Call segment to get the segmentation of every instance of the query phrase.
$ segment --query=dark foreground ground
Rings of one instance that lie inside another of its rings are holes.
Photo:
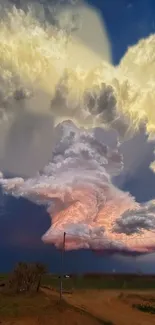
[[[155,325],[155,292],[131,291],[130,292],[126,290],[121,292],[117,290],[79,290],[75,291],[71,294],[63,294],[63,299],[61,303],[59,301],[59,293],[50,289],[43,287],[39,294],[20,294],[16,295],[0,294],[0,324],[5,325],[84,325],[134,325]],[[138,306],[147,307],[147,310],[141,310]],[[148,306],[153,308],[154,314],[148,308]]]
[[[155,282],[154,278],[144,281],[144,279],[139,277],[138,279],[130,278],[110,278],[102,276],[97,278],[91,277],[86,278],[82,277],[63,279],[63,286],[64,290],[62,303],[59,302],[59,279],[57,276],[47,275],[43,278],[41,290],[38,294],[23,294],[13,295],[5,293],[1,287],[0,300],[0,325],[84,325],[134,325],[155,325]],[[0,280],[1,284],[8,277],[2,274]]]
[[[84,311],[80,308],[76,307],[64,300],[60,305],[59,301],[57,296],[52,294],[48,295],[41,291],[38,295],[14,295],[10,296],[2,294],[0,296],[0,324],[5,325],[68,325],[79,325],[83,324],[88,325],[97,325],[102,324],[109,325],[113,323],[105,321],[101,319],[99,317],[95,316],[88,312]]]

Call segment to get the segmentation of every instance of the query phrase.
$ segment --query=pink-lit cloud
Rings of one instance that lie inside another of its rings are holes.
[[[51,161],[36,177],[25,180],[21,178],[8,179],[1,178],[1,184],[5,193],[9,193],[17,197],[24,197],[38,204],[45,204],[48,212],[51,218],[51,227],[44,235],[42,239],[47,243],[54,243],[57,247],[61,246],[63,238],[63,233],[66,232],[66,240],[65,247],[67,250],[72,249],[84,248],[99,249],[134,251],[141,252],[149,252],[154,250],[155,218],[155,201],[140,204],[136,203],[134,198],[131,195],[120,190],[112,184],[112,177],[119,174],[123,168],[123,158],[119,151],[118,141],[111,147],[100,141],[95,136],[95,132],[77,128],[71,121],[66,121],[58,125],[55,130],[55,135],[58,141],[53,152],[53,156]]]

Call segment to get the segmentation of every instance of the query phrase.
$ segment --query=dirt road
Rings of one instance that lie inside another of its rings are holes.
[[[71,295],[63,295],[64,299],[70,304],[84,310],[89,312],[92,315],[101,319],[105,320],[110,321],[115,325],[155,325],[155,315],[151,315],[147,313],[142,312],[132,308],[132,306],[126,303],[119,297],[120,293],[119,291],[93,290],[82,290],[75,292]],[[52,291],[44,289],[45,294],[53,294]]]

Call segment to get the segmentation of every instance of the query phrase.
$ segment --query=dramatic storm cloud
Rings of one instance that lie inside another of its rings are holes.
[[[1,172],[9,172],[21,177],[6,179],[1,175],[0,183],[5,193],[11,194],[17,197],[24,197],[36,203],[45,205],[51,218],[51,227],[43,237],[44,242],[53,243],[58,247],[62,244],[63,233],[66,232],[66,249],[90,248],[95,249],[99,248],[143,252],[149,252],[154,250],[155,217],[154,212],[154,201],[148,202],[142,205],[138,204],[129,193],[125,193],[113,185],[113,176],[119,175],[123,168],[123,158],[119,152],[121,142],[125,141],[131,137],[143,126],[150,140],[154,139],[155,123],[154,102],[155,98],[154,65],[155,35],[143,40],[128,50],[118,67],[114,67],[111,62],[110,46],[104,29],[104,54],[101,49],[98,38],[93,35],[91,40],[91,29],[87,24],[91,15],[91,22],[96,35],[101,35],[100,16],[85,6],[77,6],[73,11],[71,5],[65,9],[61,7],[55,10],[51,21],[45,19],[45,12],[42,6],[31,6],[22,10],[0,1],[1,5],[0,38],[0,164]],[[104,128],[104,134],[101,142],[97,134],[97,127]],[[80,24],[83,23],[85,33],[81,33]]]
[[[128,234],[126,235],[137,234],[143,234],[144,230],[155,230],[155,201],[151,201],[145,204],[141,204],[140,208],[136,211],[133,211],[135,210],[125,212],[121,217],[117,219],[115,224],[114,227],[114,232],[123,233]]]
[[[82,247],[96,249],[100,248],[142,252],[151,251],[154,239],[155,221],[155,214],[154,202],[150,202],[144,205],[138,205],[129,193],[125,193],[114,187],[111,180],[113,176],[118,175],[123,167],[122,158],[119,152],[118,143],[115,148],[109,148],[106,144],[97,140],[93,131],[92,132],[77,128],[71,121],[66,121],[57,126],[55,130],[55,136],[57,140],[51,161],[35,178],[25,180],[21,178],[17,178],[8,180],[1,178],[1,182],[4,191],[17,197],[21,196],[29,199],[39,204],[45,204],[51,219],[51,227],[43,237],[44,242],[53,243],[58,247],[62,244],[63,232],[66,232],[66,249],[76,249]]]
[[[155,91],[154,76],[154,35],[150,36],[129,49],[118,66],[114,67],[111,62],[111,52],[106,30],[101,21],[100,14],[85,5],[68,6],[64,7],[59,4],[55,6],[46,6],[45,11],[41,4],[34,2],[28,6],[23,1],[18,9],[9,2],[1,0],[0,45],[0,124],[0,159],[1,169],[10,171],[15,174],[33,175],[36,165],[39,170],[50,158],[50,153],[47,149],[53,138],[53,126],[67,119],[71,119],[79,126],[83,126],[88,129],[96,126],[114,128],[119,132],[121,140],[134,134],[143,123],[150,139],[154,137],[155,118],[154,113],[154,95]],[[25,163],[29,155],[29,163]],[[36,153],[42,151],[40,155]]]

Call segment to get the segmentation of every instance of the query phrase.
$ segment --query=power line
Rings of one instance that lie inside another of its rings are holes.
[[[64,232],[63,235],[63,241],[61,253],[61,267],[60,284],[60,302],[62,301],[63,291],[63,285],[64,269],[64,256],[66,240],[67,235],[72,237],[81,238],[84,240],[85,240],[87,239],[83,237],[85,236],[74,234]],[[103,237],[95,237],[94,240],[97,239],[99,239],[103,241]],[[111,240],[111,244],[113,242],[117,242],[115,240]],[[146,237],[144,238],[153,238],[150,236]],[[136,239],[134,238],[130,238],[131,240]],[[123,245],[123,241],[124,240],[120,241]],[[142,240],[144,240],[141,237],[139,238]],[[97,248],[96,251],[98,250]],[[118,243],[118,240],[117,241]]]
[[[63,277],[64,273],[63,275],[64,269],[64,259],[65,243],[66,234],[64,231],[63,236],[63,245],[61,253],[61,268],[60,283],[60,303],[62,299],[63,285]]]

